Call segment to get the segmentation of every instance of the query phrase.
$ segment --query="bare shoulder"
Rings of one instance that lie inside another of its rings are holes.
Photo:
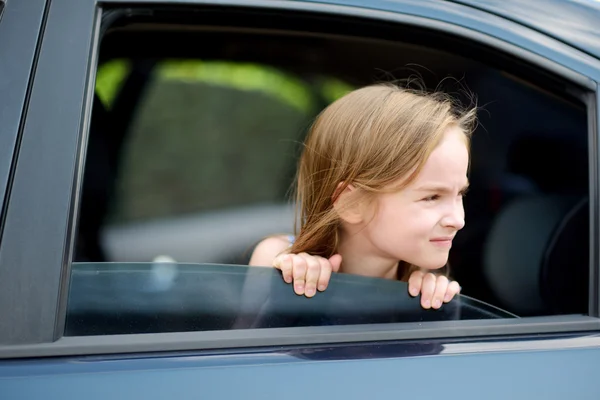
[[[287,236],[282,235],[280,236],[275,236],[269,237],[261,241],[255,248],[249,261],[249,265],[254,266],[272,266],[274,258],[290,247],[290,243]]]

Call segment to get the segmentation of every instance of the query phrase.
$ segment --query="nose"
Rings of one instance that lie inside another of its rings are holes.
[[[465,226],[465,216],[463,204],[461,200],[454,203],[448,210],[445,216],[443,217],[441,222],[444,227],[451,228],[457,230],[457,231],[461,229]]]

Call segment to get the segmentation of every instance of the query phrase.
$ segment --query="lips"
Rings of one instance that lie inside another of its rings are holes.
[[[453,237],[438,237],[440,238],[435,238],[430,240],[431,243],[437,246],[444,247],[451,247],[452,243]]]

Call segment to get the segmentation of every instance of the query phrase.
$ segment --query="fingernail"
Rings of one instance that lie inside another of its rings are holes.
[[[440,308],[441,306],[441,301],[439,300],[435,300],[434,303],[434,308]]]
[[[315,290],[311,288],[310,288],[306,290],[306,293],[305,293],[307,297],[311,297],[315,295]]]
[[[326,285],[319,285],[318,290],[320,291],[324,291],[326,289]]]
[[[304,285],[300,284],[296,284],[294,287],[297,294],[304,294]]]
[[[284,278],[285,282],[289,284],[289,282],[290,284],[292,280],[291,277],[287,276],[285,277]]]
[[[418,295],[418,291],[416,287],[410,287],[409,289],[409,293],[413,296],[414,296]]]
[[[425,308],[430,308],[431,306],[431,304],[430,300],[426,300],[424,303]]]
[[[449,295],[446,295],[444,299],[444,302],[448,302],[453,298]]]

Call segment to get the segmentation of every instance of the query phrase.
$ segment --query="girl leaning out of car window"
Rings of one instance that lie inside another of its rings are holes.
[[[326,289],[332,273],[338,272],[407,281],[411,296],[420,295],[423,308],[439,308],[445,302],[449,302],[460,290],[459,283],[448,279],[444,272],[454,236],[465,225],[463,199],[468,185],[467,172],[469,161],[470,136],[475,119],[475,108],[460,112],[450,98],[440,93],[428,93],[404,89],[388,83],[365,87],[351,92],[328,106],[316,119],[306,139],[299,164],[296,185],[296,200],[299,225],[294,236],[272,236],[259,243],[252,255],[249,265],[272,266],[281,270],[285,282],[293,283],[296,294],[310,297]]]

